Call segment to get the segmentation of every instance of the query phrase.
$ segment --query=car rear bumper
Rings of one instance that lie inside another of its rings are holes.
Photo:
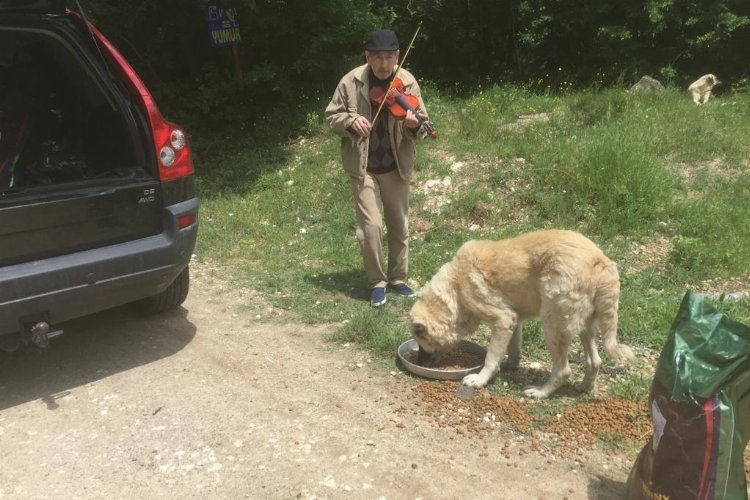
[[[0,335],[19,332],[31,324],[44,320],[51,325],[158,294],[167,288],[189,263],[196,243],[198,222],[182,229],[178,228],[178,216],[198,212],[198,198],[185,201],[164,208],[164,230],[161,234],[127,242],[50,258],[12,265],[0,268]]]

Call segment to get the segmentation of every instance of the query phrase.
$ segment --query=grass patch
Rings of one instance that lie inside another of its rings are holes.
[[[649,395],[652,381],[652,377],[639,373],[635,373],[616,379],[611,388],[611,393],[617,397],[623,399],[647,402]]]
[[[684,292],[692,290],[715,296],[740,289],[750,290],[750,231],[744,202],[750,194],[750,144],[745,135],[750,126],[748,93],[725,94],[698,108],[683,93],[672,89],[657,95],[631,95],[623,89],[574,92],[561,96],[535,94],[523,88],[499,85],[461,99],[430,92],[428,104],[439,138],[420,143],[412,186],[410,278],[420,287],[445,263],[466,240],[503,238],[534,229],[554,227],[578,230],[595,240],[622,269],[620,340],[626,343],[658,351],[663,344]],[[302,135],[289,140],[278,133],[259,145],[256,138],[221,154],[215,145],[197,143],[198,183],[202,200],[197,258],[226,268],[225,278],[261,293],[273,306],[288,310],[287,320],[334,325],[332,339],[361,344],[383,359],[393,358],[396,347],[408,336],[407,313],[412,302],[389,294],[387,307],[374,312],[367,303],[369,294],[354,233],[355,219],[348,181],[339,160],[339,142],[317,113],[309,114]],[[531,323],[526,328],[526,357],[545,360],[548,356],[538,325]],[[643,399],[645,380],[628,378],[614,385],[613,392],[624,399]],[[725,305],[737,321],[750,321],[750,304],[745,300]],[[475,337],[481,341],[486,330]]]
[[[382,307],[364,309],[358,311],[338,329],[330,334],[330,339],[339,342],[351,342],[356,343],[369,349],[382,358],[393,357],[399,345],[407,339],[408,333],[406,326],[395,309]]]

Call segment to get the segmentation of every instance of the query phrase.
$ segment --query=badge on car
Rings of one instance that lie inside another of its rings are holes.
[[[148,189],[144,189],[142,196],[139,198],[138,203],[140,204],[154,202],[155,200],[155,188],[150,188]]]

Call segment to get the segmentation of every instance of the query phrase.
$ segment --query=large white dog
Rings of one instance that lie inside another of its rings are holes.
[[[707,74],[702,76],[688,87],[688,91],[691,95],[694,102],[699,105],[706,103],[710,98],[713,87],[721,83],[715,75],[711,74]]]
[[[449,349],[461,338],[474,332],[482,320],[491,327],[491,338],[483,368],[479,373],[466,376],[462,381],[465,386],[480,387],[486,385],[501,367],[517,368],[520,362],[523,321],[539,316],[546,343],[552,358],[551,376],[542,387],[526,387],[524,392],[528,397],[545,398],[559,388],[571,375],[567,353],[575,335],[580,335],[586,358],[585,377],[576,387],[584,392],[592,390],[601,362],[596,346],[595,331],[600,332],[606,354],[617,361],[627,361],[633,357],[632,349],[617,342],[617,332],[620,282],[617,267],[593,242],[577,232],[558,230],[543,230],[500,241],[470,241],[464,244],[450,262],[444,265],[423,289],[422,296],[410,310],[412,335],[428,356],[437,356]]]

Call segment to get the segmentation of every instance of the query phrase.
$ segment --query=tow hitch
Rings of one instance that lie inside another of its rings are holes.
[[[49,347],[49,340],[59,336],[63,334],[63,330],[50,331],[50,325],[45,321],[40,321],[36,323],[26,323],[21,332],[0,335],[0,351],[10,352],[14,352],[23,344],[27,344],[30,342],[41,348],[45,348]]]
[[[37,323],[30,328],[30,335],[31,341],[36,345],[42,348],[46,348],[49,347],[49,339],[57,337],[63,334],[63,330],[50,331],[50,325],[46,322],[42,321]]]

